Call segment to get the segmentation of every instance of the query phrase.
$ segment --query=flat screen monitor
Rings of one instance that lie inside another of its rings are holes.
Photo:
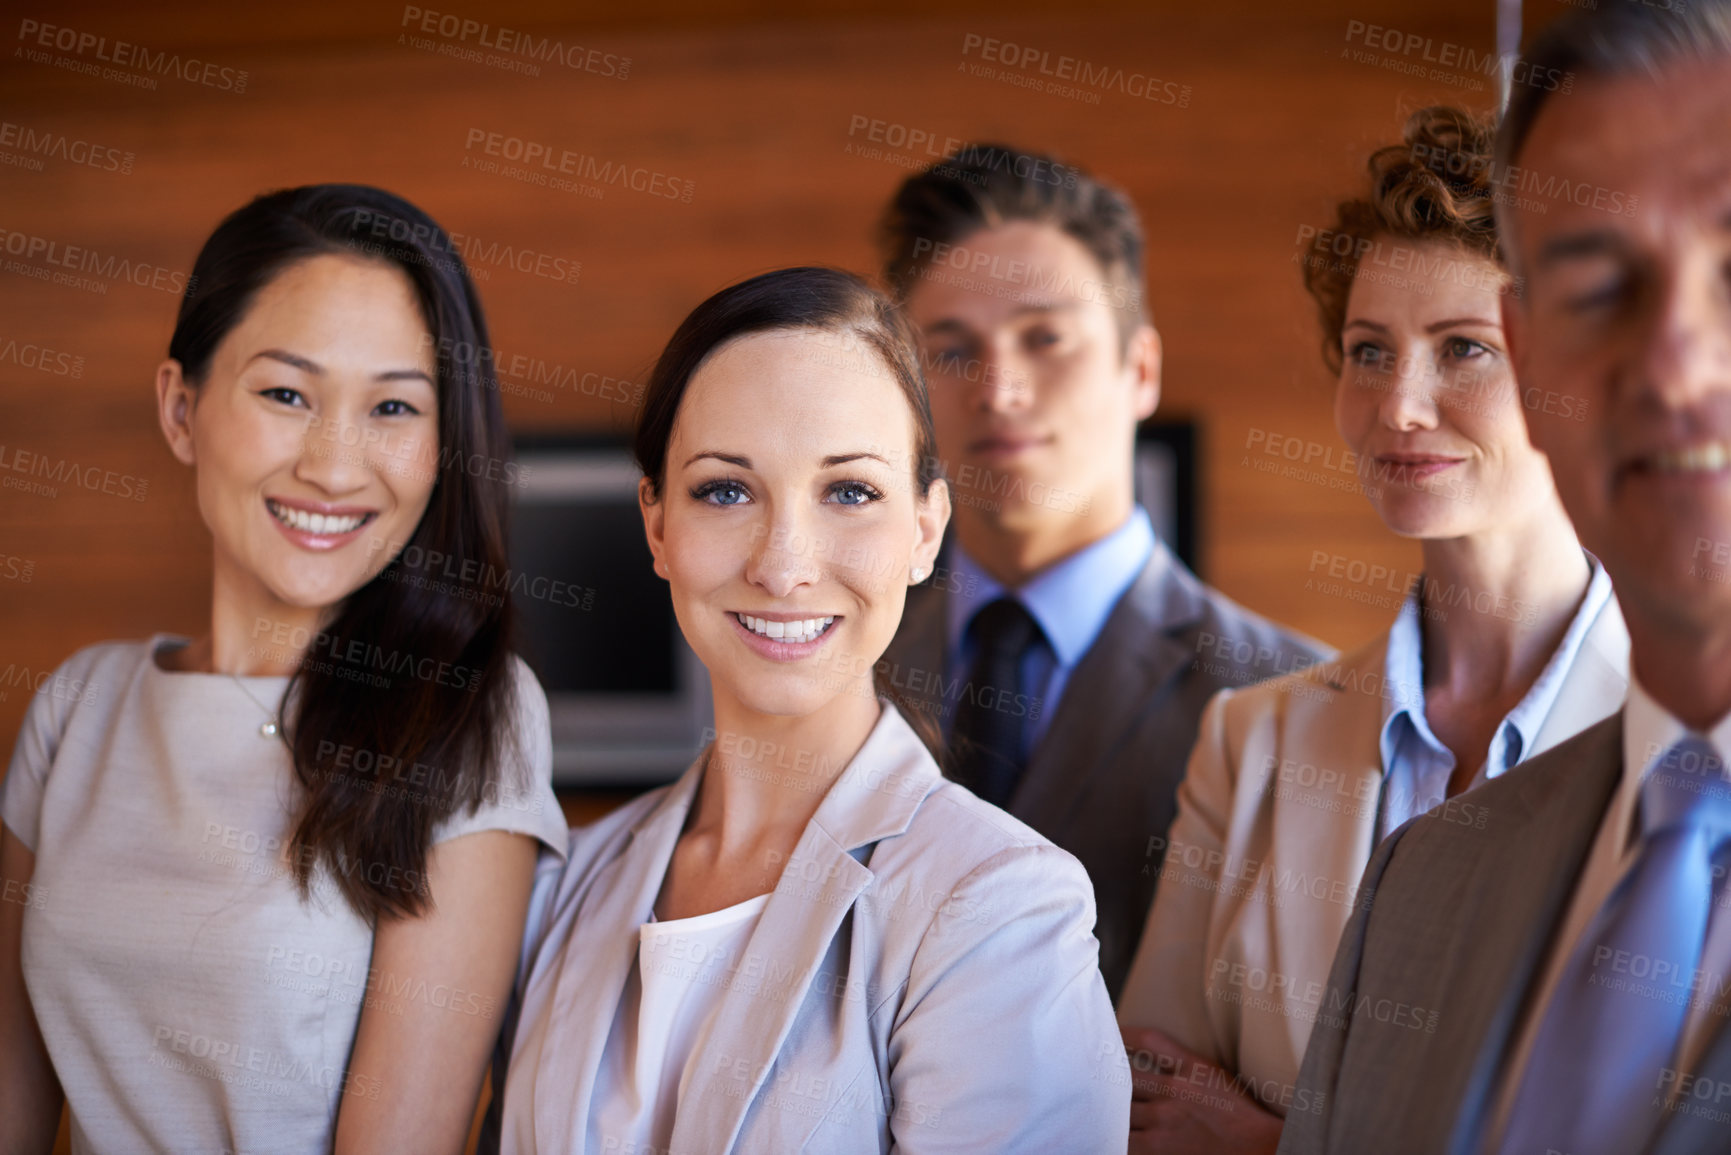
[[[548,695],[553,735],[555,785],[646,786],[672,780],[688,766],[712,721],[707,673],[685,643],[674,616],[667,586],[653,571],[637,501],[638,472],[625,446],[592,438],[519,438],[511,543],[512,564],[532,596],[517,596],[520,648]]]

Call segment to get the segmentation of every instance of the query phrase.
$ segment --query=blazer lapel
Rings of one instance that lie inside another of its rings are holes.
[[[764,1086],[815,977],[843,921],[875,875],[850,852],[905,831],[927,795],[942,783],[941,776],[928,751],[894,707],[885,703],[880,720],[857,755],[832,786],[805,829],[746,946],[746,962],[760,969],[761,985],[730,984],[695,1051],[690,1078],[681,1095],[670,1150],[731,1152],[750,1106]]]
[[[1099,767],[1119,744],[1127,727],[1147,706],[1158,688],[1196,656],[1176,635],[1200,618],[1204,601],[1200,590],[1177,565],[1164,544],[1156,541],[1154,555],[1109,616],[1099,636],[1074,669],[1045,734],[1033,752],[1008,806],[1010,813],[1042,830],[1062,829],[1092,789],[1103,786],[1101,775],[1078,773],[1078,768]]]
[[[1245,786],[1269,800],[1269,847],[1265,862],[1272,864],[1303,864],[1303,874],[1325,882],[1331,900],[1335,883],[1356,887],[1373,850],[1385,769],[1381,762],[1380,737],[1384,707],[1382,687],[1387,635],[1350,656],[1315,667],[1283,702],[1275,750],[1314,751],[1315,764],[1282,762],[1272,766],[1247,766]],[[1324,974],[1340,935],[1317,930],[1319,904],[1305,899],[1315,893],[1301,879],[1296,902],[1277,892],[1269,894],[1268,918],[1278,928],[1276,942],[1314,945]],[[1310,1024],[1295,1016],[1290,1028],[1300,1040],[1309,1032]]]
[[[582,1051],[557,1064],[543,1063],[535,1076],[536,1148],[543,1151],[581,1150],[585,1141],[595,1079],[630,969],[638,957],[638,928],[648,920],[702,774],[703,754],[636,828],[620,853],[597,873],[578,906],[564,949],[548,958],[557,971],[548,1031],[564,1047],[581,1040]],[[561,1084],[559,1074],[577,1071],[577,1085]]]
[[[1583,864],[1622,772],[1622,722],[1620,713],[1583,734],[1576,755],[1541,778],[1525,776],[1508,813],[1492,815],[1491,822],[1504,830],[1478,858],[1474,877],[1466,892],[1475,896],[1474,909],[1461,912],[1451,957],[1439,972],[1460,978],[1447,990],[1448,1001],[1430,1050],[1437,1055],[1472,1053],[1476,1056],[1461,1095],[1451,1149],[1464,1154],[1478,1149],[1495,1108],[1511,1046],[1523,1024],[1522,1015],[1549,956],[1551,945],[1570,903]]]

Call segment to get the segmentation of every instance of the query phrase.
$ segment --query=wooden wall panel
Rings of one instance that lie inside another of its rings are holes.
[[[1417,552],[1392,538],[1339,476],[1295,480],[1257,470],[1246,448],[1269,435],[1336,447],[1311,316],[1293,261],[1298,224],[1324,220],[1332,199],[1351,188],[1366,151],[1395,132],[1401,109],[1435,97],[1487,107],[1491,94],[1390,70],[1414,58],[1352,59],[1353,22],[1390,26],[1487,52],[1491,14],[1435,0],[1343,4],[1101,5],[1055,17],[1032,4],[847,4],[816,13],[797,5],[660,3],[625,14],[543,3],[446,5],[450,11],[631,58],[625,80],[547,65],[534,77],[399,44],[405,6],[328,0],[239,15],[214,2],[165,7],[102,2],[41,5],[14,18],[0,62],[0,122],[130,152],[129,172],[104,172],[55,157],[0,166],[0,246],[14,232],[184,272],[219,216],[265,188],[329,179],[379,183],[418,201],[453,231],[583,262],[575,286],[483,264],[482,290],[500,347],[571,370],[638,381],[684,311],[721,284],[779,265],[822,261],[870,271],[872,221],[906,168],[850,154],[850,126],[858,115],[944,136],[1001,138],[1088,165],[1130,189],[1148,222],[1151,300],[1167,346],[1164,409],[1204,424],[1206,576],[1245,603],[1342,646],[1374,633],[1391,611],[1304,588],[1317,551],[1410,569]],[[149,387],[178,303],[172,293],[110,280],[98,291],[47,284],[13,270],[0,255],[0,481],[15,479],[18,452],[149,482],[142,501],[62,482],[53,497],[0,487],[0,743],[9,747],[28,699],[20,671],[48,671],[76,647],[100,639],[199,629],[207,611],[209,547],[185,471],[170,458],[155,427]],[[470,130],[493,131],[657,170],[694,184],[689,205],[616,188],[593,200],[464,168]],[[28,20],[194,56],[249,75],[243,94],[164,76],[153,92],[29,58]],[[970,37],[992,37],[1189,86],[1183,108],[1098,89],[1083,102],[970,75]],[[572,389],[545,401],[509,395],[507,413],[522,428],[626,423],[630,411]],[[26,368],[8,344],[46,346],[80,360],[78,376]]]

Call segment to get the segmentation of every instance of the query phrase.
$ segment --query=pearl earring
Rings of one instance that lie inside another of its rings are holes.
[[[911,584],[918,584],[923,581],[926,575],[924,569],[916,566],[911,571]]]

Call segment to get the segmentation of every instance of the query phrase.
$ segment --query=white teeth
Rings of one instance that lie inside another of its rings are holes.
[[[1662,451],[1652,457],[1654,467],[1661,472],[1706,472],[1720,470],[1731,464],[1731,445],[1723,441],[1715,441],[1674,450]]]
[[[273,501],[267,501],[267,508],[280,522],[296,530],[322,536],[334,536],[350,532],[365,522],[368,515],[353,515],[343,516],[312,513],[290,508]]]
[[[834,620],[834,616],[792,621],[773,621],[736,613],[736,618],[755,633],[768,638],[797,644],[813,641],[827,629]]]

